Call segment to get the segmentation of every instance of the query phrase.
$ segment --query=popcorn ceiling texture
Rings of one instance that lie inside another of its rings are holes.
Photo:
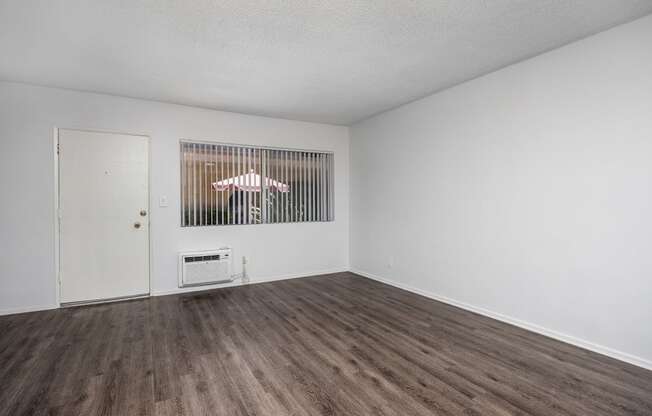
[[[652,0],[407,0],[331,1],[299,0],[284,1],[208,0],[181,1],[55,0],[9,0],[0,2],[0,79],[127,96],[254,114],[347,125],[367,117],[627,21],[652,13]]]

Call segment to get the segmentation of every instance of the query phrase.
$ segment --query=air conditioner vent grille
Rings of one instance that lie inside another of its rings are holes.
[[[228,259],[228,255],[226,255],[222,256],[218,254],[218,255],[195,256],[185,257],[184,256],[184,261],[187,263],[193,262],[212,261],[219,260],[223,257]]]
[[[179,286],[181,287],[221,283],[232,281],[231,262],[230,256],[231,250],[227,248],[211,251],[188,253],[180,253]]]

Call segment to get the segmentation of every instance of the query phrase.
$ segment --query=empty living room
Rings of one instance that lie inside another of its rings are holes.
[[[652,416],[652,0],[193,0],[0,0],[0,412],[2,416]]]

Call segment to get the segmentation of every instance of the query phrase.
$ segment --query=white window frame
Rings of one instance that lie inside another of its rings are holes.
[[[282,148],[229,143],[180,139],[180,227],[274,224],[309,222],[330,222],[335,220],[334,206],[335,168],[334,151]],[[203,174],[198,177],[196,168],[192,166],[198,154],[205,162]],[[190,145],[193,149],[191,153],[193,161],[188,164],[185,156]],[[224,156],[232,159],[227,163],[221,163]],[[226,196],[227,192],[224,187],[231,190],[231,196]]]

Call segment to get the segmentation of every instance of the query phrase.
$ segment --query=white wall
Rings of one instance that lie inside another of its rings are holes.
[[[351,132],[351,263],[352,269],[434,296],[652,368],[652,189],[652,17],[647,17],[390,111],[354,125]],[[394,267],[388,266],[393,255]]]
[[[313,274],[348,269],[349,197],[349,129],[344,127],[251,116],[139,100],[8,83],[0,83],[0,230],[0,314],[56,306],[54,239],[54,174],[53,127],[95,129],[150,135],[151,139],[151,289],[156,295],[177,289],[177,254],[180,250],[205,249],[228,245],[233,246],[238,272],[242,255],[247,256],[249,273],[252,281]],[[335,222],[295,224],[190,228],[180,228],[179,187],[179,138],[222,141],[235,143],[335,151]],[[158,199],[162,194],[169,198],[169,208],[158,208]]]

